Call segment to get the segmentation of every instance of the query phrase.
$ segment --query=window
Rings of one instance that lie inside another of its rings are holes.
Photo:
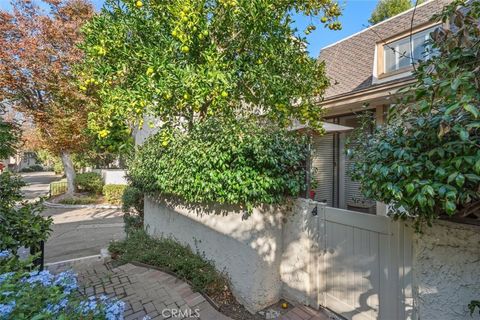
[[[432,56],[431,48],[425,43],[430,37],[430,33],[434,31],[438,26],[435,26],[416,33],[411,36],[407,36],[403,38],[383,45],[384,59],[384,73],[392,72],[409,67],[412,63],[416,63],[419,61],[425,60]]]

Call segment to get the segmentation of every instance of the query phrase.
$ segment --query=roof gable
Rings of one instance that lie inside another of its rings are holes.
[[[319,60],[325,61],[327,77],[330,79],[331,83],[324,96],[327,99],[337,96],[346,94],[369,88],[373,85],[373,74],[376,48],[376,44],[381,41],[392,37],[401,33],[422,25],[428,23],[433,15],[440,12],[445,5],[451,2],[451,0],[432,0],[420,5],[414,10],[412,9],[379,23],[329,46],[322,49],[319,56]],[[414,13],[413,26],[412,23],[412,17]]]

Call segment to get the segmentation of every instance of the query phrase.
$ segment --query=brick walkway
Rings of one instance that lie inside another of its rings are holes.
[[[280,320],[324,320],[337,319],[334,317],[330,317],[327,313],[322,310],[315,310],[305,306],[297,306],[291,310],[287,313],[280,317]]]
[[[169,274],[156,270],[129,264],[114,268],[99,262],[95,263],[50,267],[51,272],[58,272],[70,267],[78,273],[78,279],[83,292],[88,295],[94,295],[98,296],[104,294],[110,297],[116,297],[125,302],[125,320],[142,320],[147,315],[152,319],[191,319],[214,320],[230,320],[210,305],[200,293],[194,292],[188,284]]]
[[[114,268],[108,264],[104,264],[100,258],[93,258],[58,264],[46,268],[55,273],[70,269],[78,273],[78,278],[82,292],[88,295],[94,295],[98,296],[104,294],[110,297],[115,297],[125,302],[125,320],[143,320],[145,316],[155,319],[185,319],[218,320],[233,320],[219,312],[198,292],[193,292],[190,286],[186,283],[173,276],[158,270],[129,264]],[[325,320],[338,319],[335,317],[331,317],[323,310],[315,310],[305,306],[296,306],[285,314],[280,316],[278,320]]]

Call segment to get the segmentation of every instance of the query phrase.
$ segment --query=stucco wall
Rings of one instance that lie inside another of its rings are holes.
[[[417,317],[421,320],[435,320],[440,319],[444,320],[471,319],[466,305],[472,300],[480,300],[480,227],[446,222],[436,222],[432,228],[425,228],[423,235],[414,234],[414,248],[413,271],[414,295]],[[480,319],[478,313],[473,319]]]
[[[283,232],[283,246],[282,261],[280,267],[280,275],[282,283],[282,296],[288,300],[301,303],[308,305],[316,305],[316,282],[317,271],[315,261],[319,254],[317,225],[314,221],[315,217],[312,215],[312,211],[317,203],[310,200],[302,199],[297,199],[294,204],[292,213],[286,216]]]
[[[283,215],[280,209],[271,207],[255,209],[252,215],[245,219],[244,213],[232,207],[203,208],[195,211],[180,203],[168,203],[164,201],[157,201],[147,198],[145,202],[145,227],[148,233],[155,236],[171,237],[182,243],[187,244],[192,248],[214,262],[217,269],[227,273],[232,285],[232,290],[238,300],[251,312],[255,312],[273,303],[277,302],[280,297],[282,287],[278,270],[280,265],[282,249],[282,225]]]
[[[96,172],[101,175],[104,182],[104,184],[120,184],[124,185],[128,184],[128,183],[126,179],[126,171],[122,169],[93,169],[93,172]]]

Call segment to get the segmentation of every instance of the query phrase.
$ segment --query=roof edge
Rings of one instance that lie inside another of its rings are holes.
[[[371,29],[389,21],[390,21],[402,15],[407,14],[412,11],[418,8],[435,1],[436,0],[428,0],[416,6],[396,15],[382,21],[376,24],[359,31],[351,35],[337,41],[320,49],[319,57],[320,57],[322,50],[329,48],[360,34]]]

